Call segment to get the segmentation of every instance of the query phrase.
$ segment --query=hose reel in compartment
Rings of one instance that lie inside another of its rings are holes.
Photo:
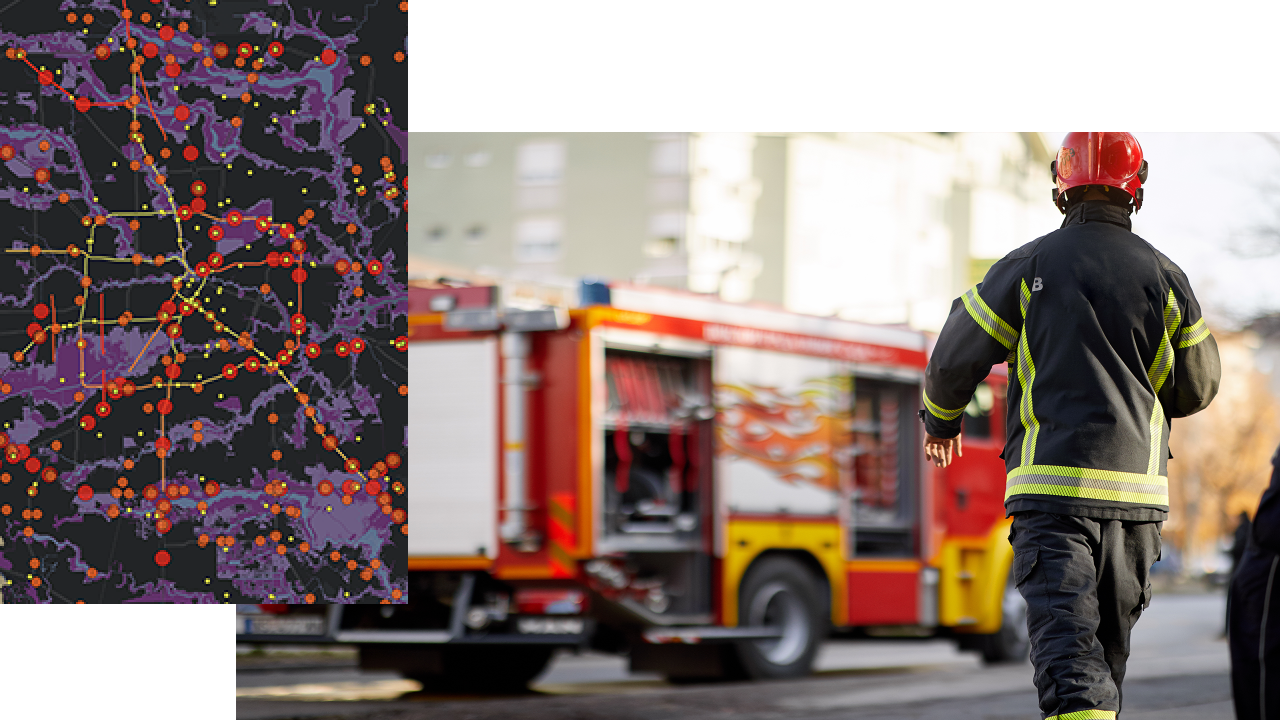
[[[604,418],[606,533],[620,535],[660,534],[675,538],[697,536],[702,505],[699,498],[706,488],[710,458],[710,420],[715,415],[710,403],[709,361],[702,359],[608,348],[605,353],[605,372],[608,396]]]

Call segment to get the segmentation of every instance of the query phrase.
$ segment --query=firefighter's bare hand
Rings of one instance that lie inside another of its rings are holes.
[[[954,456],[962,456],[962,444],[960,434],[953,438],[943,439],[926,434],[924,449],[927,460],[932,460],[937,467],[944,468],[951,464]]]

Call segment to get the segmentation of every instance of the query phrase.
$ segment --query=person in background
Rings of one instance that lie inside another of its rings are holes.
[[[1280,512],[1280,448],[1272,459],[1273,470],[1269,487],[1263,494],[1251,526],[1245,517],[1241,523],[1247,527],[1247,544],[1230,583],[1227,624],[1231,661],[1233,696],[1237,720],[1262,720],[1280,716],[1280,586]]]

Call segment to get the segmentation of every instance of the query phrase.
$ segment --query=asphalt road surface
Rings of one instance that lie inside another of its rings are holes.
[[[948,641],[836,640],[824,644],[813,677],[797,680],[674,686],[655,675],[628,673],[624,658],[593,654],[559,656],[525,695],[500,697],[452,696],[422,693],[418,684],[389,673],[359,673],[348,656],[317,661],[300,657],[242,661],[238,676],[238,717],[247,720],[283,720],[289,718],[345,718],[353,720],[667,720],[729,717],[746,720],[927,720],[962,717],[974,720],[1039,720],[1029,663],[983,667],[975,654],[958,652]],[[1233,720],[1226,641],[1221,638],[1225,600],[1221,594],[1203,595],[1158,595],[1135,628],[1125,692],[1123,720]]]

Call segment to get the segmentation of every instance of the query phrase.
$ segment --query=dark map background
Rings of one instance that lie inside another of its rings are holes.
[[[406,590],[405,489],[406,363],[399,337],[405,334],[406,13],[401,2],[130,2],[129,49],[121,2],[32,2],[0,5],[0,48],[26,52],[0,58],[0,145],[0,215],[0,453],[0,570],[4,602],[403,602]],[[282,371],[305,401],[278,375],[244,365],[257,353],[236,343],[243,331],[269,360],[299,340]],[[162,323],[158,313],[176,291],[201,307]],[[194,180],[204,182],[206,210],[178,223],[173,213],[195,206]],[[272,219],[269,231],[225,221],[230,211]],[[140,103],[77,108],[67,94],[107,103],[145,95]],[[221,272],[196,271],[215,251],[224,257]],[[268,254],[293,253],[293,267],[271,267]],[[159,402],[168,395],[174,404],[161,433]],[[107,390],[120,390],[105,416],[96,411]],[[366,346],[341,357],[336,348],[356,338]],[[217,43],[226,43],[230,54],[205,66]],[[325,449],[315,423],[336,439],[337,450]],[[291,315],[305,315],[305,334],[292,334]],[[252,47],[244,67],[233,64],[242,42]],[[56,74],[46,86],[28,62]],[[360,461],[359,473],[345,470],[342,454]],[[172,443],[163,461],[156,452],[161,437]],[[180,321],[182,333],[174,340],[163,329]],[[293,248],[285,222],[306,248]],[[311,342],[321,349],[317,358],[301,352]],[[144,60],[132,89],[134,57]],[[94,54],[101,43],[111,50],[105,61]],[[299,265],[308,275],[299,285],[292,274]],[[283,46],[278,58],[267,51],[272,40]],[[157,45],[156,58],[142,53],[147,42]],[[177,359],[179,378],[164,374]]]

